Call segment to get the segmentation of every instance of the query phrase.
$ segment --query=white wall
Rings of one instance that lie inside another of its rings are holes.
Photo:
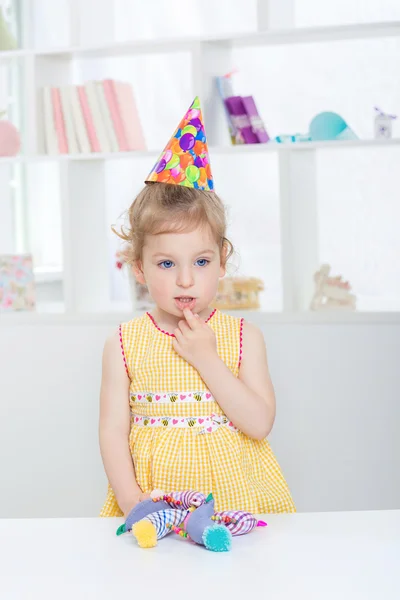
[[[397,358],[400,354],[400,322],[391,324],[338,324],[268,323],[263,328],[267,340],[272,374],[278,398],[278,415],[271,441],[291,488],[299,511],[391,509],[400,507],[400,437],[397,432],[400,419],[399,397],[400,375]],[[54,316],[34,325],[7,325],[7,318],[0,325],[0,517],[97,516],[104,497],[106,484],[98,449],[97,430],[101,356],[103,341],[116,325],[109,319],[69,320]]]

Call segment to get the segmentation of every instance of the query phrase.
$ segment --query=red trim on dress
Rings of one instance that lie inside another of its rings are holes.
[[[238,368],[240,369],[241,362],[242,358],[243,342],[243,328],[244,318],[241,318],[240,323],[240,340],[239,357]]]
[[[162,330],[157,324],[153,316],[148,312],[146,312],[147,315],[151,320],[156,329],[162,333],[171,337],[175,337],[175,335],[165,331],[166,330]],[[205,322],[206,323],[208,323],[212,317],[213,317],[216,312],[217,309],[214,309],[213,311]]]
[[[129,378],[131,378],[130,377],[127,365],[126,358],[123,345],[122,336],[122,327],[120,323],[119,328],[119,332],[120,344],[123,358],[126,372]]]

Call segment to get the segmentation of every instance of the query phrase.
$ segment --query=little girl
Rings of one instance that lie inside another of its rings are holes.
[[[120,235],[128,244],[130,259],[137,281],[146,285],[155,304],[155,310],[121,325],[118,332],[108,339],[104,347],[100,410],[100,447],[109,485],[108,495],[100,516],[126,516],[133,507],[156,489],[166,491],[194,490],[214,496],[216,510],[243,510],[255,513],[294,512],[295,508],[287,485],[267,439],[275,419],[275,396],[269,373],[263,335],[257,328],[240,318],[226,315],[210,308],[233,248],[225,236],[226,228],[224,208],[214,189],[199,101],[196,97],[129,210],[130,230]]]

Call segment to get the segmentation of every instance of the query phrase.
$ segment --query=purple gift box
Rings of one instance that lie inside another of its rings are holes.
[[[264,143],[269,141],[269,137],[259,114],[254,100],[252,96],[243,97],[241,96],[233,96],[225,99],[225,104],[231,116],[232,121],[240,136],[245,144]]]

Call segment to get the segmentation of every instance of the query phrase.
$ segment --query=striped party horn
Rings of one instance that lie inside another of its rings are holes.
[[[187,509],[193,506],[198,507],[206,502],[206,496],[200,492],[190,491],[185,491],[181,492],[169,492],[171,493],[156,492],[154,498],[152,493],[152,498],[154,502],[165,501],[171,508],[183,508]]]
[[[233,536],[237,536],[246,534],[257,527],[264,527],[268,524],[259,520],[250,513],[242,511],[223,511],[221,512],[216,512],[212,519],[217,523],[223,524],[229,529]]]
[[[139,546],[143,548],[151,548],[157,546],[157,541],[163,538],[175,528],[181,526],[189,511],[185,509],[168,508],[151,514],[146,517],[132,526],[132,533],[138,543]]]

